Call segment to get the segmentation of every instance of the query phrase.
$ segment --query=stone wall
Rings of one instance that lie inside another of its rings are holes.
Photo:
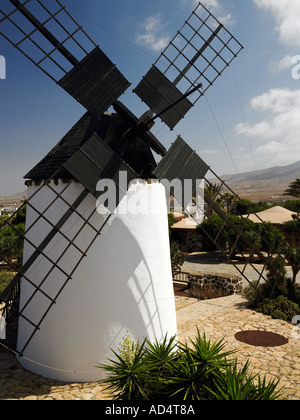
[[[172,240],[180,245],[180,249],[184,252],[198,252],[202,250],[202,236],[193,229],[179,229],[175,230],[172,230]]]
[[[213,287],[220,288],[227,291],[230,294],[236,294],[242,292],[242,278],[238,276],[229,274],[217,273],[191,273],[188,275],[188,279],[191,284],[195,284],[200,287],[210,285]]]

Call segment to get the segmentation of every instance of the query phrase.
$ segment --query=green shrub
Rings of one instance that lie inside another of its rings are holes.
[[[256,224],[256,228],[258,235],[259,233],[261,244],[261,250],[266,251],[273,254],[274,253],[278,251],[284,246],[285,240],[283,233],[271,223],[267,222],[262,225],[258,224]]]
[[[299,306],[295,303],[290,301],[284,296],[280,296],[275,299],[266,299],[261,303],[257,306],[257,311],[270,316],[275,319],[281,319],[285,321],[291,321],[293,317],[300,314],[300,310]]]
[[[253,222],[249,219],[243,218],[239,216],[229,215],[228,220],[238,229],[243,232],[243,237],[239,234],[227,224],[217,215],[212,215],[206,219],[196,231],[201,234],[204,233],[216,241],[219,248],[225,250],[228,245],[231,252],[231,257],[240,252],[254,252],[253,248],[270,252],[274,252],[281,247],[284,236],[272,224],[266,223],[262,226]]]
[[[145,366],[144,359],[145,348],[144,343],[140,346],[136,346],[136,350],[132,356],[134,357],[121,355],[113,351],[114,355],[116,356],[116,360],[109,360],[111,364],[109,365],[104,365],[98,366],[110,372],[110,376],[102,382],[109,384],[107,388],[112,394],[114,399],[123,400],[140,400],[147,399],[147,393],[146,389],[148,370]]]
[[[185,261],[185,257],[184,253],[180,250],[180,247],[178,243],[176,242],[171,242],[170,246],[171,262],[172,272],[173,276],[178,272],[180,272],[181,267]]]
[[[285,259],[281,257],[277,257],[270,261],[267,268],[266,281],[261,280],[260,284],[258,286],[256,281],[251,282],[248,286],[244,287],[242,294],[248,302],[251,308],[255,309],[266,300],[272,300],[272,301],[280,296],[285,297],[290,301],[300,305],[300,288],[293,280],[288,278],[285,266]]]
[[[296,213],[300,213],[300,200],[287,200],[283,205],[283,207],[291,211]]]
[[[296,246],[290,246],[284,250],[285,254],[285,257],[291,266],[293,274],[292,279],[293,283],[296,283],[297,278],[296,280],[298,274],[300,270],[300,248]]]
[[[295,303],[300,306],[300,285],[293,282],[292,280],[288,279],[287,284],[287,296],[289,300]]]
[[[297,218],[297,220],[294,220],[287,222],[284,223],[284,230],[287,232],[299,232],[300,230],[300,222]]]
[[[272,380],[267,383],[266,377],[261,378],[259,375],[253,375],[249,374],[249,361],[239,370],[236,361],[230,369],[226,368],[226,373],[222,376],[222,380],[217,385],[217,391],[216,396],[218,400],[276,400],[280,395],[280,391],[275,391],[278,385],[278,381]]]
[[[16,274],[11,272],[5,271],[0,271],[0,295],[2,294],[5,289],[14,277],[15,275]]]
[[[107,378],[102,381],[110,392],[113,399],[122,400],[158,400],[162,398],[169,400],[271,400],[278,399],[281,394],[277,389],[279,381],[274,381],[267,382],[265,377],[263,378],[249,374],[249,362],[238,371],[236,358],[232,360],[227,358],[236,352],[224,350],[225,345],[223,341],[211,343],[205,336],[201,336],[199,330],[196,338],[188,343],[175,343],[175,337],[168,340],[166,336],[162,343],[156,342],[152,344],[147,340],[140,346],[132,346],[132,342],[126,338],[126,343],[121,345],[122,355],[115,353],[116,360],[109,360],[110,364],[98,365],[109,374]],[[129,349],[130,357],[124,354],[125,347]],[[132,358],[133,348],[135,353]]]
[[[263,283],[259,285],[257,285],[257,281],[253,281],[243,288],[242,292],[242,296],[246,299],[248,303],[250,308],[255,309],[256,309],[258,305],[262,302],[263,302],[266,297],[266,291],[267,287],[266,283]]]
[[[21,223],[13,226],[7,225],[3,226],[0,230],[0,258],[9,264],[12,265],[14,259],[16,259],[17,264],[21,262],[23,254],[23,244],[24,242],[23,237],[25,229],[25,223]]]

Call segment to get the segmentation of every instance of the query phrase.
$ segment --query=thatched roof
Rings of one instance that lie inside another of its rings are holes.
[[[180,229],[187,230],[194,230],[197,228],[198,224],[193,218],[189,217],[186,217],[177,222],[172,225],[172,229],[176,230]]]
[[[255,214],[250,214],[249,219],[256,223],[269,222],[273,223],[274,224],[282,224],[289,221],[293,220],[292,215],[297,214],[284,208],[280,206],[276,206],[261,212],[259,212]],[[243,217],[247,217],[246,215]]]

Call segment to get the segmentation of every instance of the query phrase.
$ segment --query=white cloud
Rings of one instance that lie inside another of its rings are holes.
[[[295,90],[280,88],[275,88],[252,99],[250,103],[252,110],[257,112],[258,119],[257,123],[237,124],[234,131],[238,135],[246,134],[250,136],[256,147],[254,152],[257,163],[263,167],[274,165],[282,165],[290,163],[300,159],[300,144],[299,140],[300,126],[300,90]],[[280,42],[294,50],[300,46],[300,39],[299,35],[300,31],[300,0],[253,0],[256,5],[263,10],[272,14],[276,21],[276,30],[278,33]],[[270,62],[270,70],[274,72],[279,72],[287,69],[291,69],[295,63],[295,59],[291,54],[287,54],[281,60]]]
[[[169,41],[169,35],[162,34],[163,30],[167,24],[163,22],[161,14],[157,14],[147,17],[145,20],[140,26],[141,31],[136,36],[136,42],[141,45],[142,45],[154,51],[160,51],[166,47]]]
[[[300,90],[296,90],[284,89],[276,88],[278,89],[270,89],[269,92],[257,97],[254,97],[251,101],[251,107],[256,110],[270,111],[274,114],[283,113],[288,111],[297,109],[300,104]]]
[[[202,0],[202,4],[209,9],[216,9],[214,10],[220,9],[220,5],[218,0]],[[195,3],[198,3],[198,1],[195,1]]]
[[[232,17],[231,13],[226,13],[223,9],[220,3],[220,0],[202,0],[201,2],[203,6],[207,8],[224,26],[228,26],[233,25],[234,21]],[[199,3],[199,1],[197,0],[181,0],[181,3],[182,7],[191,9],[196,7]]]
[[[251,126],[249,126],[249,123],[245,124],[246,123],[240,123],[236,125],[235,130],[236,134],[240,135],[248,133],[251,133],[252,138],[253,137],[260,137],[258,136],[265,137],[266,133],[270,132],[270,127],[268,122],[267,121],[263,121],[261,122]]]
[[[212,12],[214,12],[219,11],[221,7],[219,1],[220,0],[202,0],[201,2],[206,8]],[[199,3],[199,1],[197,0],[181,0],[181,6],[187,8],[195,8]]]
[[[290,54],[285,55],[282,59],[278,61],[274,61],[270,63],[270,67],[271,71],[276,72],[274,73],[280,72],[293,66],[293,56]]]
[[[231,13],[225,13],[222,7],[219,2],[219,0],[202,0],[202,4],[221,22],[224,26],[229,26],[233,25],[234,21],[232,17]]]
[[[215,155],[220,153],[220,151],[215,149],[207,149],[203,150],[200,150],[199,154],[201,155],[202,154],[211,155]]]
[[[259,122],[253,124],[247,123],[246,125],[242,123],[236,125],[235,132],[237,135],[248,134],[256,143],[255,158],[264,167],[277,164],[280,165],[291,163],[300,159],[300,144],[299,140],[300,126],[300,90],[293,91],[288,89],[271,89],[270,91],[262,95],[253,98],[250,103],[252,110],[260,112],[260,116],[264,112],[267,116]]]
[[[277,22],[277,26],[276,28],[279,33],[280,41],[287,45],[296,47],[300,46],[300,39],[299,35],[300,31],[300,0],[254,0],[254,3],[259,7],[268,11],[272,12],[275,16]]]
[[[168,24],[161,13],[157,13],[147,17],[143,23],[139,25],[139,30],[136,35],[135,40],[137,43],[154,51],[161,51],[168,45],[170,38],[170,34],[165,32],[164,30]],[[231,13],[225,13],[218,0],[202,0],[202,4],[220,21],[226,26],[232,25],[233,21]],[[199,4],[198,0],[181,0],[181,6],[192,11]]]

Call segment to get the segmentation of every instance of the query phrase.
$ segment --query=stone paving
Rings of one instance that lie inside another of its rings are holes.
[[[178,328],[178,340],[184,342],[196,335],[198,327],[201,334],[205,333],[207,338],[212,341],[219,341],[224,337],[227,350],[237,350],[236,356],[241,365],[250,360],[250,371],[267,377],[268,380],[275,378],[280,379],[280,386],[284,388],[284,394],[280,399],[291,400],[300,400],[300,338],[299,329],[289,323],[266,316],[245,308],[247,303],[239,294],[228,297],[203,301],[176,297]],[[282,335],[290,341],[286,345],[275,347],[258,347],[245,344],[238,341],[234,337],[237,332],[247,330],[264,330]]]
[[[68,384],[44,378],[39,376],[24,369],[17,361],[13,353],[0,350],[0,400],[101,400],[108,399],[107,395],[103,391],[103,387],[98,382],[86,383],[76,383]]]
[[[294,326],[288,323],[270,318],[245,308],[245,302],[241,296],[233,295],[233,296],[205,301],[182,297],[176,297],[178,332],[178,339],[183,342],[195,336],[197,326],[201,333],[205,333],[211,341],[221,340],[224,336],[227,348],[237,350],[236,356],[241,364],[250,359],[250,366],[253,373],[260,373],[270,379],[275,377],[280,379],[280,383],[285,389],[282,399],[291,400],[300,400],[300,339],[293,338]],[[20,366],[13,354],[0,348],[0,400],[97,400],[110,399],[98,382],[88,383],[79,383],[67,384],[43,378],[24,369]],[[288,344],[278,347],[268,348],[256,347],[241,343],[234,338],[235,333],[242,330],[252,330],[261,329],[284,335],[289,340]]]

